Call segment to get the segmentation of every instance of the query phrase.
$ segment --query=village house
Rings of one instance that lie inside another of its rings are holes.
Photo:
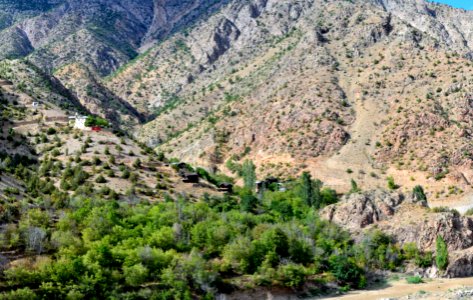
[[[87,116],[82,116],[77,114],[74,116],[70,116],[69,118],[69,122],[75,129],[84,130],[88,129],[88,127],[86,125]]]
[[[186,183],[199,183],[199,176],[197,173],[193,173],[185,170],[181,170],[180,172],[179,170],[179,174],[182,179],[183,182]]]

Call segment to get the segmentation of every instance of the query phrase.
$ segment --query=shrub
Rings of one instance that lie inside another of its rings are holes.
[[[387,177],[387,183],[388,189],[393,190],[398,189],[396,188],[400,188],[399,187],[395,182],[393,177],[392,176],[388,176],[390,177]]]
[[[410,276],[406,278],[406,281],[410,284],[418,284],[423,283],[423,281],[421,277],[419,276]]]
[[[105,183],[108,181],[101,175],[100,175],[96,178],[95,182],[98,183]]]
[[[351,179],[351,188],[349,192],[350,193],[357,193],[361,192],[361,190],[358,186],[358,185],[355,180]]]
[[[335,254],[329,257],[329,269],[336,279],[344,283],[350,284],[352,286],[359,286],[362,281],[363,276],[363,272],[357,265],[353,259],[344,255],[335,255]]]
[[[450,208],[441,206],[437,207],[430,208],[432,209],[430,210],[434,213],[450,212]]]
[[[51,154],[53,157],[56,157],[60,155],[60,151],[58,149],[54,149]]]
[[[109,125],[108,121],[102,118],[94,116],[88,116],[85,123],[85,126],[89,127],[96,126],[106,127]]]
[[[278,278],[283,284],[284,285],[290,287],[298,287],[302,285],[304,283],[305,279],[305,270],[302,266],[294,264],[286,264],[288,265],[283,265],[279,267],[277,271],[278,277]]]
[[[137,264],[130,267],[125,267],[124,270],[125,279],[126,283],[132,286],[138,286],[145,282],[148,276],[149,272],[147,268],[141,264]]]
[[[47,134],[49,135],[53,135],[57,133],[57,130],[54,128],[51,127],[47,129]]]
[[[426,201],[427,199],[427,198],[422,187],[423,186],[418,185],[414,187],[413,192],[414,199],[417,201]]]
[[[414,262],[419,267],[426,268],[432,266],[433,260],[433,255],[431,251],[428,251],[423,254],[420,253],[416,255]]]
[[[122,173],[121,178],[126,179],[130,178],[130,171],[127,169],[125,169]]]
[[[440,235],[437,237],[436,244],[436,263],[437,267],[441,270],[445,270],[448,265],[448,250],[447,245],[444,239]]]
[[[136,169],[141,168],[141,161],[138,157],[133,163],[133,167]]]

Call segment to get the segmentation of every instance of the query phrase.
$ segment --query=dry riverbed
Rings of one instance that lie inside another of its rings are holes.
[[[410,284],[404,279],[400,279],[396,281],[389,281],[384,287],[368,290],[353,291],[345,295],[325,298],[328,299],[356,300],[401,299],[427,299],[431,300],[450,299],[473,299],[473,278],[457,278],[453,279],[427,279],[424,283],[416,284]]]

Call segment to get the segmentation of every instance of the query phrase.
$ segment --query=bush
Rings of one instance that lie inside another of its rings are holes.
[[[141,161],[138,157],[133,163],[133,167],[136,169],[141,168]]]
[[[39,299],[39,298],[31,289],[27,288],[22,288],[24,289],[20,289],[0,294],[0,300],[30,300]]]
[[[423,279],[419,276],[410,276],[406,278],[406,281],[410,284],[418,284],[423,283]]]
[[[100,175],[96,178],[95,182],[98,183],[105,183],[108,181],[101,175]]]
[[[416,258],[419,254],[419,251],[415,243],[406,243],[403,247],[402,249],[404,253],[404,257],[408,260]]]
[[[415,264],[419,267],[426,268],[432,266],[433,260],[433,255],[431,251],[428,251],[423,254],[419,253],[415,258]]]
[[[47,129],[47,134],[49,135],[53,135],[57,133],[57,130],[54,128],[51,127]]]
[[[398,189],[396,188],[400,188],[399,187],[395,182],[393,177],[391,176],[390,175],[387,179],[387,183],[388,189],[393,190]]]
[[[302,266],[294,264],[286,264],[288,265],[283,265],[279,267],[277,271],[277,275],[279,280],[284,286],[291,287],[298,287],[302,285],[305,281],[305,270]]]
[[[414,187],[413,191],[413,195],[416,201],[427,201],[427,198],[422,187],[423,186],[418,185]]]
[[[59,150],[58,149],[54,149],[51,154],[53,157],[56,157],[60,155],[61,154]]]
[[[339,281],[344,284],[349,284],[354,287],[358,287],[362,282],[363,274],[363,270],[360,269],[355,262],[354,259],[342,254],[341,255],[337,255],[333,254],[335,255],[330,256],[328,261],[329,263],[329,269],[334,276]]]
[[[450,208],[441,206],[437,207],[435,207],[431,208],[431,212],[435,213],[450,212]]]
[[[147,268],[141,264],[137,264],[130,267],[125,267],[124,270],[125,280],[128,285],[134,286],[138,286],[144,283],[146,280],[148,276],[149,272]]]
[[[88,116],[85,123],[85,126],[89,127],[96,126],[104,127],[108,127],[109,125],[108,121],[102,118],[94,116]]]

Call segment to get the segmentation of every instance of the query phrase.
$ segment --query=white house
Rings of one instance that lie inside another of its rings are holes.
[[[81,116],[76,114],[75,116],[70,116],[69,118],[69,122],[74,125],[74,128],[82,130],[88,129],[85,125],[86,121],[88,117],[86,116]]]

